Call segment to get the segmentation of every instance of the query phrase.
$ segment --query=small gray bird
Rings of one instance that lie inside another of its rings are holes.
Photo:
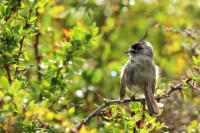
[[[156,83],[156,69],[153,58],[153,49],[150,43],[145,41],[141,41],[131,45],[131,46],[127,52],[124,52],[129,54],[129,59],[127,63],[124,67],[121,74],[120,87],[120,99],[123,100],[125,96],[127,86],[130,89],[134,89],[139,88],[144,93],[148,109],[150,115],[157,114],[159,113],[159,109],[154,98],[154,95]]]

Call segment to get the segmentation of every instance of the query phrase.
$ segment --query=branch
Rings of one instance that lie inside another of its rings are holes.
[[[19,47],[18,56],[18,60],[16,62],[16,66],[17,64],[15,71],[15,75],[19,74],[19,59],[22,54],[22,51],[24,40],[26,36],[27,35],[23,35],[20,41],[19,42],[20,46]],[[23,29],[26,30],[28,27],[28,19],[25,21],[25,25]],[[31,14],[32,10],[29,10],[29,16]]]
[[[10,84],[12,84],[12,79],[10,69],[10,65],[8,64],[3,64],[3,68],[5,69],[7,76],[7,78]],[[4,60],[5,56],[3,56],[3,54],[0,50],[0,58],[1,56]]]
[[[40,62],[41,64],[41,57],[39,53],[39,42],[41,34],[39,30],[40,29],[37,29],[37,33],[35,39],[35,43],[33,45],[35,53],[35,58],[37,65],[37,75],[39,80],[41,81],[42,77],[42,75],[40,71],[41,71]],[[38,11],[38,7],[36,10],[36,16],[37,18],[35,24],[37,24],[38,20],[39,12]]]
[[[102,109],[103,109],[111,105],[116,104],[125,104],[131,102],[139,102],[143,103],[145,102],[145,98],[137,98],[131,97],[133,98],[125,98],[123,101],[119,100],[108,100],[92,112],[85,118],[73,128],[72,127],[72,132],[74,132],[80,129],[82,126],[83,125],[87,124],[91,119],[92,118],[98,115]],[[159,94],[156,96],[155,97],[156,100],[159,101],[162,99],[170,97],[171,94],[177,90],[182,91],[183,86],[183,82],[180,82],[175,85],[171,85],[169,89],[166,91],[160,94]],[[191,81],[193,79],[187,78],[189,79],[183,80],[187,83]]]
[[[188,37],[194,40],[198,41],[199,37],[199,35],[198,37],[199,31],[195,31],[191,29],[179,30],[181,29],[176,29],[162,25],[159,24],[158,27],[164,29],[165,31],[174,33],[183,35],[184,36]]]
[[[67,68],[67,63],[70,59],[71,60],[72,57],[71,56],[72,52],[68,52],[66,57],[64,61],[62,62],[63,64],[63,66],[59,67],[58,68],[56,72],[56,76],[55,79],[57,80],[61,72],[61,70],[65,68],[66,66]]]
[[[8,64],[4,64],[3,66],[6,72],[7,76],[7,78],[10,84],[12,83],[12,80],[10,70],[10,65]]]
[[[20,45],[18,53],[18,57],[20,58],[20,57],[22,53],[23,44],[25,37],[26,36],[22,36],[22,38],[19,43]],[[18,67],[19,63],[19,59],[16,61],[17,68],[16,66],[15,73],[16,76],[19,72],[19,68]]]
[[[38,49],[40,34],[42,34],[38,31],[36,35],[35,42],[33,45],[34,45],[35,55],[35,57],[37,65],[37,75],[39,80],[41,81],[42,76],[40,70],[41,72],[40,62],[41,64],[41,56],[39,54],[39,47]]]

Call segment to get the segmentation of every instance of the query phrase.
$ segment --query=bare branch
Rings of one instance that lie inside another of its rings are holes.
[[[145,102],[145,98],[137,98],[131,97],[133,98],[126,98],[123,100],[122,101],[117,99],[118,100],[108,100],[106,101],[100,106],[92,112],[85,118],[73,128],[72,127],[72,132],[75,132],[81,128],[83,124],[84,125],[87,124],[92,118],[100,114],[101,111],[105,108],[111,105],[116,104],[125,104],[131,102],[139,102],[143,103]],[[170,88],[166,91],[161,94],[159,94],[156,96],[155,97],[156,100],[159,101],[162,99],[170,97],[170,95],[174,92],[178,90],[181,91],[183,87],[183,82],[179,82],[175,85],[170,86]],[[187,78],[189,79],[183,80],[187,83],[191,81],[193,79]]]
[[[36,35],[35,42],[33,45],[34,47],[35,53],[35,57],[37,65],[37,75],[39,80],[41,81],[42,77],[40,70],[41,70],[40,64],[41,62],[41,56],[39,54],[39,47],[38,49],[40,34],[42,34],[38,31]]]
[[[10,66],[11,65],[5,64],[3,66],[6,72],[7,76],[7,78],[10,84],[12,83],[12,79],[10,70]]]
[[[200,31],[191,29],[179,30],[181,29],[176,29],[162,25],[158,24],[160,25],[157,25],[157,27],[163,29],[165,31],[174,33],[182,35],[190,38],[197,41],[199,40],[199,37]]]
[[[22,53],[23,41],[24,43],[25,36],[23,36],[19,43],[20,44],[18,53],[18,57],[20,58],[20,57]],[[19,72],[19,68],[18,67],[19,63],[19,59],[16,61],[17,68],[16,66],[15,73],[16,76]]]
[[[33,45],[35,54],[35,57],[37,65],[37,75],[39,80],[41,81],[42,79],[42,75],[40,71],[41,71],[40,62],[41,64],[41,57],[39,53],[39,43],[41,42],[39,42],[41,34],[39,30],[40,29],[37,29],[37,33],[35,39],[35,41]],[[35,23],[39,22],[38,21],[39,12],[38,14],[38,7],[36,10],[36,16],[37,18]]]

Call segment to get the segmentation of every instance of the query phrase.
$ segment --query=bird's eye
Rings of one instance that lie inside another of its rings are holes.
[[[133,46],[132,44],[131,49],[134,49],[134,45]]]
[[[143,49],[142,46],[140,46],[136,49],[138,50],[142,50]]]

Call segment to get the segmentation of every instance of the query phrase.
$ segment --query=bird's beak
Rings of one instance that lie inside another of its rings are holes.
[[[128,51],[123,52],[126,54],[131,53],[132,50],[130,50]]]

